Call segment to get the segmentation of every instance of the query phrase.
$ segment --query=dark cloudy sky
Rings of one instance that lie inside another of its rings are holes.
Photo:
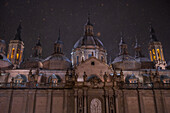
[[[0,36],[8,43],[10,39],[14,38],[20,20],[22,20],[22,39],[25,44],[25,55],[26,57],[30,56],[31,52],[31,48],[34,46],[39,35],[41,36],[41,40],[43,47],[43,56],[46,57],[52,53],[53,53],[53,45],[55,40],[57,40],[59,26],[61,29],[61,38],[65,44],[64,49],[65,53],[69,58],[73,46],[76,41],[83,35],[83,27],[86,22],[88,11],[91,15],[91,20],[94,25],[94,30],[95,34],[99,33],[101,34],[99,38],[104,44],[108,52],[108,56],[112,55],[112,59],[117,56],[118,52],[118,44],[120,40],[120,32],[124,32],[123,33],[125,37],[125,41],[128,45],[129,52],[133,57],[134,53],[133,47],[135,40],[135,36],[138,38],[139,42],[143,49],[142,50],[145,55],[148,56],[148,52],[147,50],[149,39],[149,32],[148,30],[149,22],[151,22],[156,32],[156,36],[162,43],[164,49],[164,53],[166,60],[170,60],[170,36],[170,0],[0,0]]]

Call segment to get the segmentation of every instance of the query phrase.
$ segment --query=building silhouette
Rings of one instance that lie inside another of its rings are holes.
[[[14,39],[10,40],[7,53],[5,53],[6,45],[5,41],[1,39],[0,42],[0,113],[170,113],[170,63],[166,63],[164,58],[163,47],[161,43],[158,39],[151,24],[150,27],[150,39],[148,49],[149,58],[142,54],[142,48],[137,40],[134,49],[136,55],[132,56],[128,53],[128,46],[124,40],[125,37],[121,34],[120,39],[118,56],[110,63],[107,62],[107,50],[97,36],[95,36],[93,30],[94,26],[90,23],[90,18],[89,16],[84,27],[84,32],[82,36],[75,44],[71,53],[71,60],[64,55],[63,48],[64,44],[59,30],[58,38],[54,45],[54,52],[46,58],[43,58],[42,53],[43,47],[39,37],[35,45],[32,49],[32,53],[29,58],[24,60],[23,51],[24,53],[24,41],[22,41],[21,32],[21,22],[19,25]]]

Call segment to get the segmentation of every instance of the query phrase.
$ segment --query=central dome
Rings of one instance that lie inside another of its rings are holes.
[[[79,65],[82,61],[84,61],[88,59],[92,56],[95,57],[103,62],[107,62],[107,53],[105,47],[104,47],[102,42],[97,38],[99,37],[94,36],[93,28],[93,24],[91,24],[89,16],[86,25],[85,23],[84,30],[84,34],[75,44],[72,50],[71,56],[72,58],[72,62],[73,66]]]
[[[79,48],[83,46],[98,46],[100,48],[104,48],[103,43],[97,38],[99,37],[93,36],[85,36],[81,37],[76,43],[75,42],[74,49],[76,48]]]

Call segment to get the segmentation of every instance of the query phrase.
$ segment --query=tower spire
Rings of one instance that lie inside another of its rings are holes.
[[[120,32],[121,38],[119,45],[125,44],[123,34],[124,33]]]
[[[22,41],[21,36],[21,28],[22,30],[21,24],[21,20],[20,23],[17,29],[17,32],[15,36],[14,40],[18,40]]]
[[[157,37],[156,37],[154,28],[152,27],[152,23],[150,23],[149,28],[150,33],[150,37],[151,41],[150,39],[151,42],[158,41]]]
[[[90,13],[88,12],[87,25],[92,25],[90,21]]]
[[[37,40],[36,46],[41,46],[40,37],[41,39],[40,35]]]
[[[59,33],[58,40],[60,40],[60,27],[59,29]]]

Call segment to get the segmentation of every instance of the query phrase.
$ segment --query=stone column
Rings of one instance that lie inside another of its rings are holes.
[[[84,92],[84,113],[87,113],[87,89],[85,87]]]
[[[108,90],[105,90],[105,103],[106,107],[104,108],[106,108],[105,112],[106,110],[106,113],[109,113],[109,109],[108,98]]]
[[[13,98],[13,89],[9,91],[11,93],[10,97],[9,101],[10,99],[9,104],[9,113],[11,113],[12,106]]]
[[[67,113],[67,108],[68,110],[67,106],[68,102],[67,104],[67,95],[68,91],[66,90],[64,90],[64,111],[63,109],[64,113]]]
[[[115,101],[116,107],[116,113],[124,113],[124,101],[123,97],[124,99],[123,92],[120,90],[115,90],[115,97],[116,95],[115,99],[116,103]]]
[[[34,111],[35,105],[34,100],[35,102],[35,90],[29,90],[28,93],[27,101],[28,99],[26,109],[26,113],[33,113]]]
[[[77,99],[78,95],[76,94],[78,93],[76,88],[75,90],[74,88],[74,113],[77,113]]]
[[[23,92],[25,93],[24,96],[25,97],[23,103],[24,108],[25,106],[25,111],[24,109],[23,113],[27,113],[27,109],[28,99],[28,95],[29,89],[27,89]]]
[[[162,96],[161,92],[162,94],[161,90],[155,90],[155,99],[157,107],[157,112],[160,113],[165,113],[164,109],[164,105],[162,97]]]
[[[50,113],[51,111],[52,102],[51,104],[52,96],[52,90],[48,90],[47,100],[48,98],[47,105],[47,113]]]

